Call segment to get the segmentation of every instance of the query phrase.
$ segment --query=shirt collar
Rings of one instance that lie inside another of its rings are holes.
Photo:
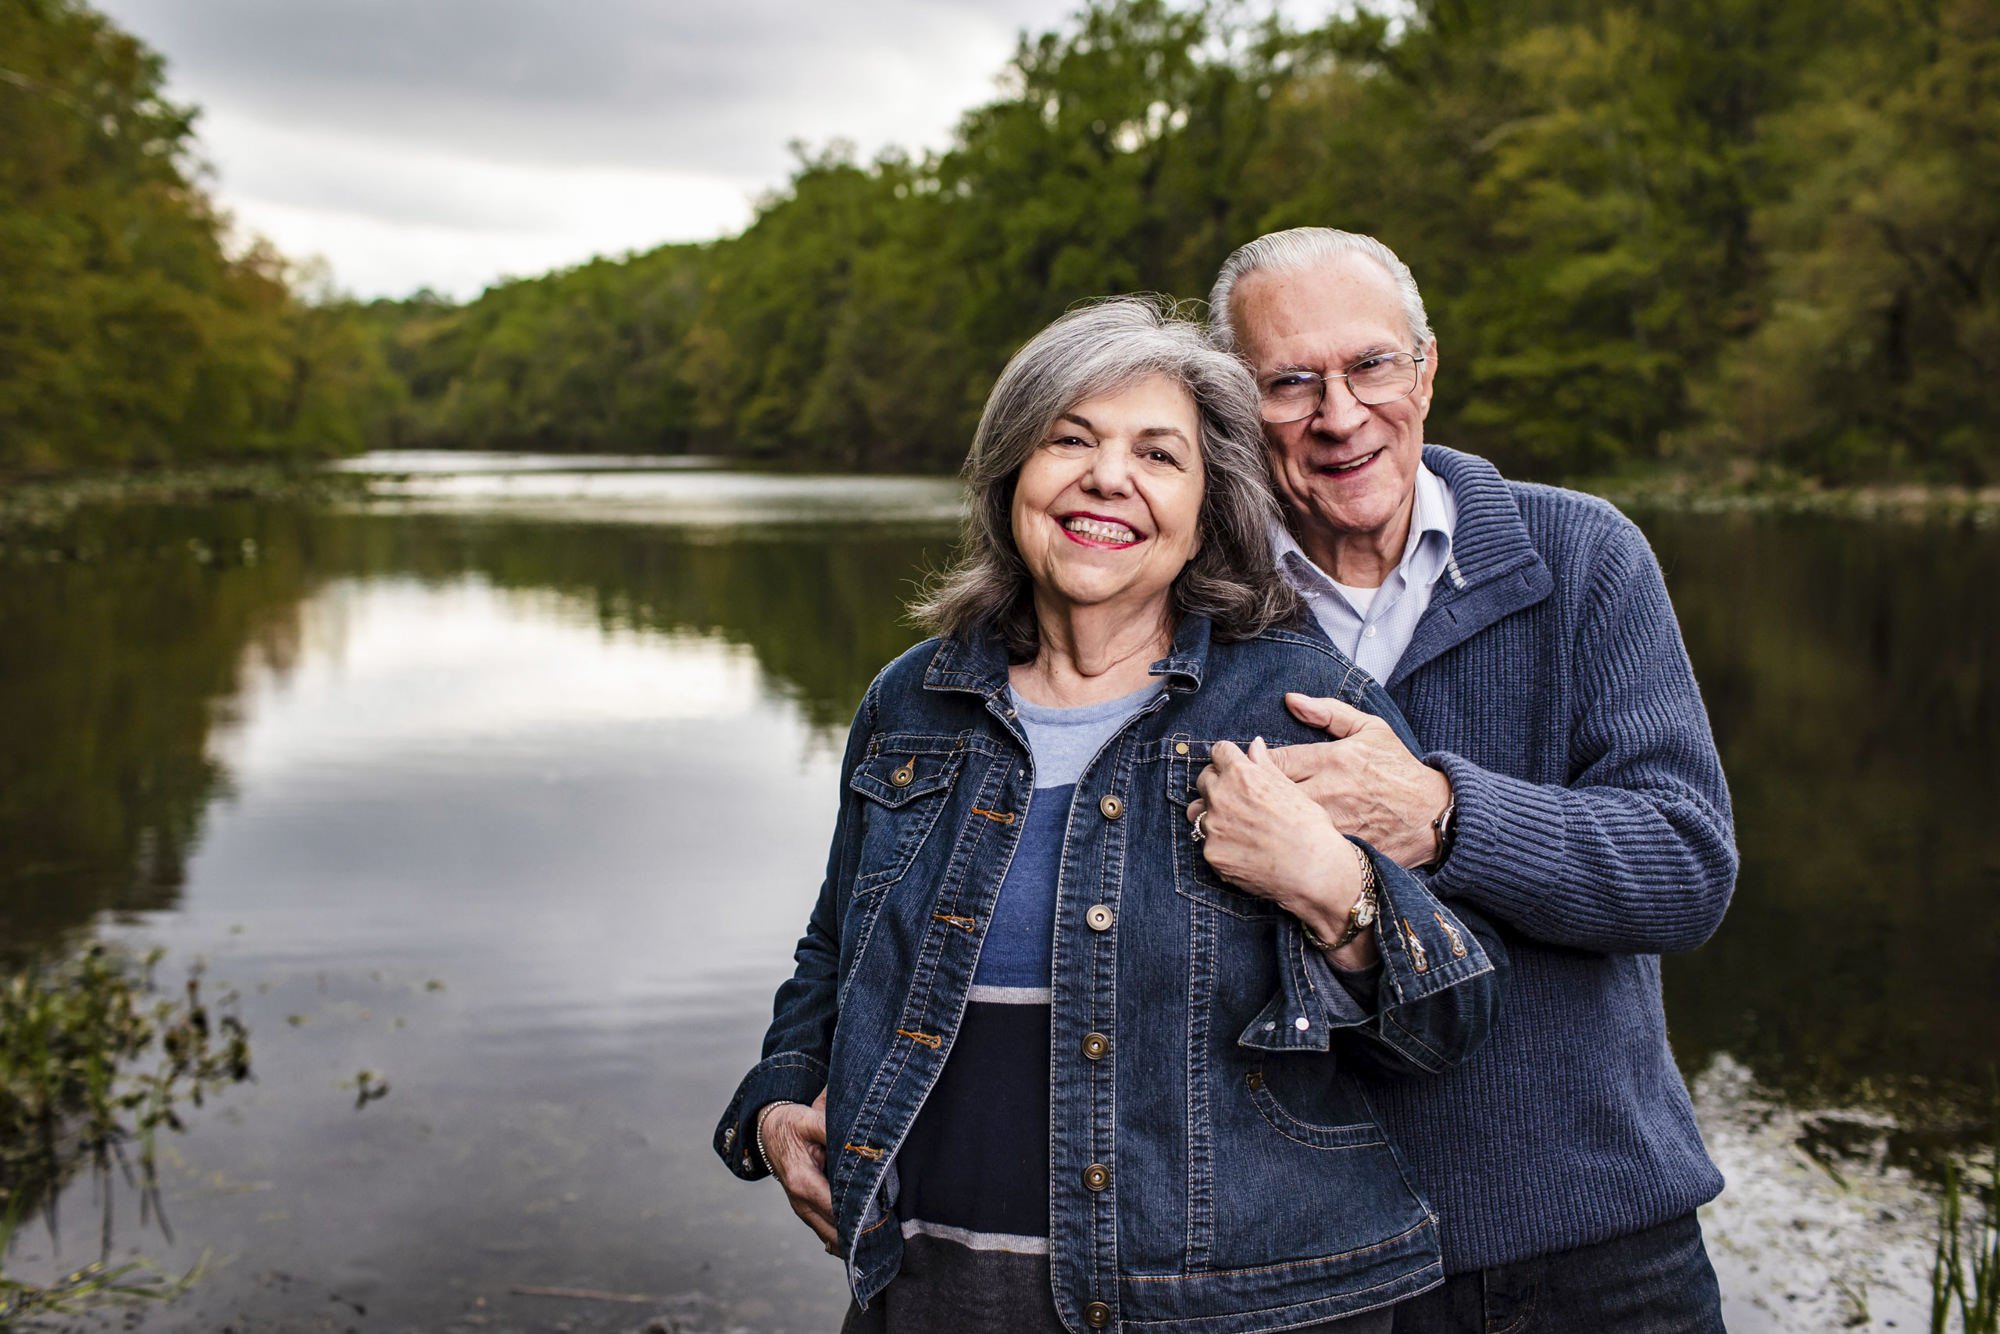
[[[1397,568],[1408,584],[1433,584],[1449,563],[1458,510],[1447,485],[1420,460],[1414,487],[1415,495],[1410,530]],[[1288,567],[1310,581],[1332,587],[1331,576],[1312,561],[1283,520],[1273,522],[1270,533],[1274,560],[1282,567]]]

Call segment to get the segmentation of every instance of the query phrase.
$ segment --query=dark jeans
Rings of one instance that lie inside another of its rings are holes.
[[[1696,1215],[1691,1214],[1641,1232],[1522,1262],[1451,1276],[1444,1285],[1394,1307],[1394,1334],[1724,1334],[1717,1281],[1705,1251]]]

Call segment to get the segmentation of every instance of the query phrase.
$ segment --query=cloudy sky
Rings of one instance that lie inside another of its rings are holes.
[[[710,239],[742,228],[757,194],[783,184],[792,165],[787,142],[851,138],[866,155],[886,146],[941,147],[962,111],[990,99],[1018,32],[1060,26],[1075,0],[473,0],[95,0],[101,9],[167,57],[169,95],[204,109],[197,128],[217,196],[242,227],[269,237],[291,257],[324,256],[338,288],[361,296],[402,295],[422,286],[465,298],[494,280],[676,240]],[[1328,4],[1285,0],[1295,21]]]

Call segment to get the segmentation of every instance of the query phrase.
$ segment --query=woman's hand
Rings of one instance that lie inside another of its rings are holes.
[[[1201,851],[1218,875],[1245,891],[1271,900],[1304,922],[1321,940],[1338,940],[1362,888],[1361,869],[1355,850],[1318,804],[1281,769],[1261,737],[1246,751],[1227,741],[1215,743],[1210,764],[1196,782],[1201,797],[1188,807],[1189,820],[1201,820]],[[1377,956],[1372,930],[1364,932],[1329,956],[1342,968],[1359,969],[1371,965]]]
[[[819,1236],[829,1253],[835,1253],[837,1242],[826,1165],[826,1095],[823,1090],[810,1106],[793,1102],[772,1103],[759,1113],[761,1140],[767,1163],[785,1191],[793,1211]]]

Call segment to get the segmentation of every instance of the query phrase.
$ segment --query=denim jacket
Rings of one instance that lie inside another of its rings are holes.
[[[1269,1331],[1387,1305],[1442,1281],[1436,1223],[1349,1072],[1352,1063],[1422,1073],[1463,1061],[1492,1025],[1503,953],[1482,919],[1439,902],[1420,882],[1371,849],[1381,896],[1379,983],[1364,1006],[1282,910],[1219,879],[1189,837],[1185,809],[1217,740],[1290,744],[1326,739],[1283,708],[1285,689],[1338,697],[1407,729],[1381,687],[1320,638],[1282,629],[1236,644],[1213,639],[1206,619],[1189,615],[1154,672],[1166,686],[1104,746],[1081,775],[1064,836],[1051,972],[1050,1259],[1055,1307],[1071,1330]],[[827,1168],[839,1237],[855,1299],[866,1305],[899,1271],[895,1155],[952,1049],[988,921],[1035,792],[1031,757],[1008,700],[1006,658],[997,643],[941,639],[916,645],[879,674],[861,704],[842,762],[842,800],[825,879],[756,1065],[743,1080],[715,1132],[715,1149],[739,1177],[766,1174],[751,1144],[759,1107],[827,1092]]]

